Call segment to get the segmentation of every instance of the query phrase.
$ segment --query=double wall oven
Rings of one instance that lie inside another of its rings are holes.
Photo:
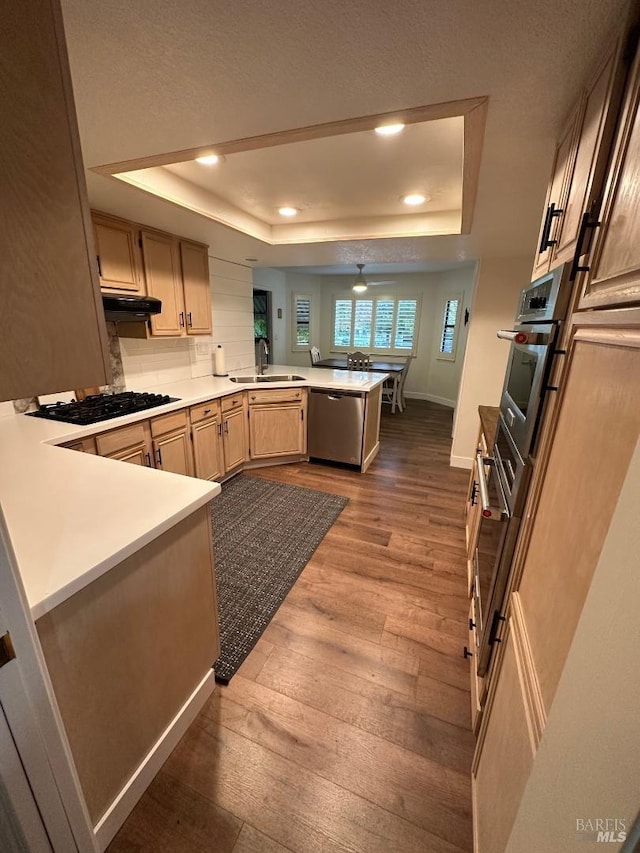
[[[511,345],[501,399],[499,421],[494,445],[489,456],[484,456],[479,449],[476,461],[477,474],[471,496],[472,503],[480,502],[478,534],[473,559],[473,592],[475,604],[478,676],[487,674],[494,645],[499,641],[500,624],[504,619],[504,603],[511,565],[525,502],[537,439],[543,414],[546,395],[556,389],[549,384],[554,361],[559,352],[558,343],[570,293],[569,265],[563,265],[534,282],[523,291],[513,329],[497,331],[499,338],[509,341]]]

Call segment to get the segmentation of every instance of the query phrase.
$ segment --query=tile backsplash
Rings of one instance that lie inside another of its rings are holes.
[[[120,338],[120,347],[122,362],[127,390],[144,391],[148,387],[192,378],[190,348],[191,341],[187,339],[154,339],[144,340]]]

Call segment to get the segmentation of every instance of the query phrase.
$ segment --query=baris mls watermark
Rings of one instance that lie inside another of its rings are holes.
[[[624,842],[627,837],[627,819],[623,818],[576,818],[576,838],[579,840],[589,841],[597,843],[617,843]]]

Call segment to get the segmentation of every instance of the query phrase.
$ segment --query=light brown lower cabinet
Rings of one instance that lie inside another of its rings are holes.
[[[246,412],[245,407],[242,406],[223,413],[222,418],[222,434],[225,474],[243,464],[247,458]]]
[[[251,461],[272,457],[300,455],[306,453],[306,422],[305,418],[306,400],[306,389],[292,389],[256,391],[249,392],[249,448]]]
[[[193,457],[188,419],[186,410],[181,410],[151,420],[151,432],[153,439],[153,452],[155,467],[159,469],[189,476],[193,476]]]
[[[92,454],[97,454],[95,439],[92,436],[63,445],[68,449],[71,449],[78,452],[82,452]]]
[[[201,479],[212,480],[220,480],[224,475],[224,452],[222,444],[222,427],[219,403],[216,399],[207,403],[192,407],[190,413],[195,476]]]
[[[474,829],[474,850],[478,853],[501,853],[505,850],[523,793],[533,765],[535,749],[530,732],[531,726],[522,670],[513,636],[513,627],[510,623],[503,641],[504,651],[495,683],[496,690],[489,696],[487,717],[478,741],[472,774]]]
[[[148,421],[142,421],[128,426],[119,428],[97,435],[95,440],[98,454],[109,458],[149,467],[153,467],[152,456],[151,432]]]

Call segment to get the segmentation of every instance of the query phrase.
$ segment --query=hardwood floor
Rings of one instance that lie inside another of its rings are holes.
[[[464,514],[468,472],[449,468],[451,409],[411,400],[404,414],[392,416],[383,408],[381,451],[366,475],[326,465],[300,464],[251,471],[253,475],[345,495],[350,499],[256,646],[228,687],[218,688],[110,846],[109,853],[205,851],[219,853],[319,853],[345,851],[368,853],[449,853],[472,850],[470,774],[473,740],[470,728],[469,671],[461,649],[468,638]]]

